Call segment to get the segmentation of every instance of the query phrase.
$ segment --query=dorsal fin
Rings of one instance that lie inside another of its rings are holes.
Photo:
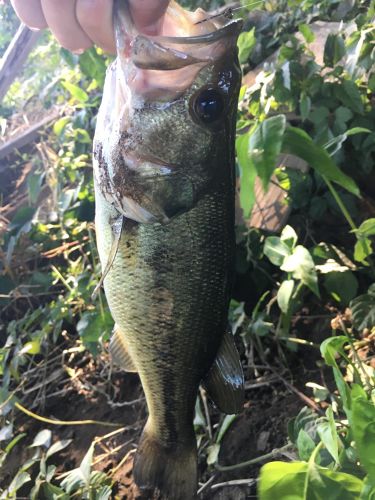
[[[230,414],[238,413],[242,410],[244,399],[244,377],[242,368],[237,349],[235,345],[233,335],[229,328],[224,335],[223,339],[216,358],[210,370],[202,383],[202,384],[217,407],[225,413]]]
[[[137,370],[129,353],[126,344],[124,334],[120,330],[117,325],[115,325],[110,342],[109,347],[109,351],[111,355],[113,362],[127,372],[137,373]]]

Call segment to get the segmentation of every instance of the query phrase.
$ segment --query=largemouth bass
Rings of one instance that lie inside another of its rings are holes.
[[[228,330],[227,317],[234,271],[235,236],[234,231],[234,137],[240,74],[236,43],[241,27],[240,21],[216,20],[195,24],[206,15],[203,11],[188,13],[172,1],[166,13],[162,36],[148,37],[136,32],[126,2],[121,2],[115,17],[118,58],[108,70],[94,143],[94,165],[97,243],[103,271],[104,290],[116,325],[109,345],[113,360],[125,370],[138,372],[145,393],[149,414],[134,461],[134,479],[140,488],[159,490],[164,498],[172,500],[188,500],[195,498],[197,485],[197,453],[193,422],[195,405],[199,385],[203,384],[218,407],[228,413],[240,412],[243,395],[243,374],[232,336]]]

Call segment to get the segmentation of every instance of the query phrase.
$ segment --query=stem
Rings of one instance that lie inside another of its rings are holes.
[[[330,180],[329,181],[325,175],[322,176],[328,187],[331,193],[339,207],[343,215],[347,221],[352,230],[356,230],[358,229],[344,204],[339,195],[337,191],[333,185]]]
[[[107,422],[92,420],[65,421],[46,418],[34,413],[21,405],[20,403],[16,402],[15,407],[27,415],[33,418],[42,422],[54,425],[86,425],[91,424],[107,426],[112,427],[121,427],[122,424],[119,424]]]
[[[216,464],[215,468],[220,471],[228,471],[246,467],[270,459],[274,458],[278,455],[282,454],[287,451],[293,448],[294,445],[288,444],[280,448],[275,449],[268,453],[247,461],[232,465],[227,466],[223,466]]]

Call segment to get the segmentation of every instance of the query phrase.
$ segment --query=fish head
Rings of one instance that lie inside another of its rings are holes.
[[[173,35],[152,37],[134,33],[134,27],[128,23],[129,13],[124,11],[117,18],[117,40],[118,58],[108,71],[102,105],[99,114],[94,146],[95,160],[95,179],[101,192],[124,216],[142,223],[167,223],[172,218],[191,209],[207,191],[223,184],[234,184],[233,165],[233,149],[237,103],[241,74],[237,53],[237,38],[241,28],[241,21],[212,22],[205,28],[192,22],[198,16],[183,17],[186,37]],[[173,2],[170,17],[177,19],[182,9]],[[172,23],[170,19],[167,24],[171,30]],[[183,29],[178,26],[177,35]]]

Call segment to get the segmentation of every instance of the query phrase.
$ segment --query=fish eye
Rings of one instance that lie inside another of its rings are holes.
[[[220,119],[223,113],[225,106],[223,95],[222,96],[221,92],[214,88],[206,88],[199,93],[194,97],[193,108],[195,114],[198,119],[205,124],[209,125],[215,122]]]

